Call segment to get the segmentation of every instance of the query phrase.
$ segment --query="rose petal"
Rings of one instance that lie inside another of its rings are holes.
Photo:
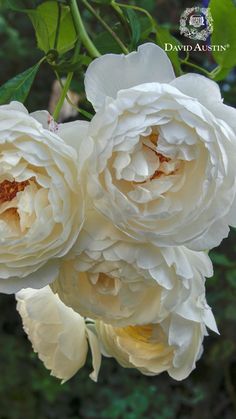
[[[175,78],[171,62],[168,57],[161,48],[156,45],[151,43],[147,43],[139,47],[137,52],[133,52],[127,55],[108,54],[94,60],[88,67],[85,77],[85,88],[88,99],[93,105],[94,109],[97,110],[103,106],[106,96],[114,98],[120,90],[129,88],[143,83],[156,82],[167,83]]]

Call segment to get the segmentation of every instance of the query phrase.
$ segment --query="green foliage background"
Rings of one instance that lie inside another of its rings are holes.
[[[211,333],[204,343],[204,353],[195,370],[188,379],[182,382],[175,382],[166,373],[156,377],[145,377],[135,371],[123,369],[111,359],[104,359],[98,384],[93,383],[88,376],[92,369],[89,361],[84,369],[68,383],[61,385],[58,380],[52,378],[33,352],[21,326],[21,322],[15,308],[14,296],[0,295],[1,319],[0,317],[0,419],[81,419],[85,418],[132,419],[146,418],[151,419],[233,419],[236,414],[236,238],[236,231],[232,230],[230,236],[217,250],[213,250],[211,254],[215,269],[214,278],[207,280],[207,290],[208,300],[215,314],[221,335],[217,336]],[[7,10],[2,7],[0,11],[0,86],[12,77],[33,65],[43,56],[35,47],[34,33],[30,21],[25,15]],[[172,0],[137,0],[129,3],[144,7],[154,16],[158,15],[158,21],[166,27],[172,29],[172,33],[178,37],[178,22],[180,13],[187,7],[194,6],[193,2]],[[30,111],[47,107],[51,86],[54,76],[49,67],[43,64],[26,104]],[[83,16],[94,37],[97,46],[104,52],[117,47],[105,34],[85,9]],[[236,106],[236,77],[234,68],[220,83],[225,103]],[[210,71],[215,66],[211,54],[194,53],[192,61]],[[83,69],[79,68],[76,73],[74,88],[81,92],[83,88]],[[148,30],[147,23],[144,18],[140,23],[143,35]],[[113,17],[104,5],[104,18],[112,21]],[[137,28],[133,32],[132,42],[136,42]]]

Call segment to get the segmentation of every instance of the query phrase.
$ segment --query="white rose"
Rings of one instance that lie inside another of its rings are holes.
[[[162,246],[185,245],[196,250],[204,250],[218,245],[229,232],[228,225],[236,225],[235,197],[236,185],[236,111],[222,103],[220,91],[216,83],[200,75],[190,74],[175,78],[171,63],[164,51],[157,46],[149,43],[139,47],[138,51],[125,55],[108,54],[93,61],[88,68],[85,79],[87,97],[92,103],[97,113],[91,123],[90,135],[94,142],[95,148],[90,161],[90,166],[87,180],[89,193],[96,208],[128,235],[142,241],[149,241]]]
[[[144,324],[162,321],[171,311],[177,310],[182,302],[182,307],[195,286],[199,293],[204,293],[205,276],[212,276],[212,264],[207,254],[190,250],[182,246],[177,247],[159,248],[152,244],[136,242],[132,240],[128,241],[126,236],[118,230],[101,215],[91,210],[86,213],[87,218],[77,242],[68,256],[61,265],[58,277],[51,285],[53,290],[65,304],[84,316],[102,320],[107,323],[117,326]],[[190,312],[185,314],[191,318],[192,313]]]
[[[120,328],[98,321],[96,323],[96,327],[103,349],[104,356],[113,356],[123,367],[130,368],[136,368],[146,375],[156,375],[166,370],[170,376],[177,380],[182,380],[186,378],[195,367],[195,363],[200,357],[203,351],[202,344],[205,335],[207,335],[206,325],[216,332],[218,332],[213,315],[209,307],[206,303],[204,294],[199,294],[198,288],[193,288],[191,294],[184,304],[180,304],[178,309],[174,313],[169,313],[165,319],[159,323]]]
[[[21,315],[24,329],[32,343],[33,348],[46,367],[50,370],[52,375],[60,379],[64,382],[73,376],[78,370],[84,366],[87,357],[88,347],[90,346],[94,371],[89,376],[96,382],[101,362],[101,354],[98,341],[95,333],[91,328],[86,326],[85,320],[77,313],[62,303],[57,295],[53,294],[49,286],[47,286],[39,290],[29,289],[22,290],[16,294],[17,304],[17,309]]]
[[[56,134],[46,129],[34,118],[43,119],[49,115],[45,112],[38,112],[31,117],[22,104],[13,101],[11,105],[0,106],[0,244],[1,248],[0,257],[0,291],[8,293],[15,292],[24,287],[40,288],[52,281],[57,274],[59,259],[68,252],[76,240],[82,225],[84,216],[84,203],[80,185],[78,179],[79,174],[76,150],[68,145]],[[78,137],[84,135],[88,126],[78,122],[61,125],[57,133],[67,140],[68,144],[73,142],[71,138],[71,130]],[[34,273],[33,279],[29,274]]]

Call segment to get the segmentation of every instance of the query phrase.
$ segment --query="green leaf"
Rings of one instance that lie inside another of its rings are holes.
[[[34,8],[36,4],[34,3],[37,3],[33,0],[7,0],[5,1],[4,2],[4,7],[12,10],[17,11],[23,12],[27,10],[28,9]]]
[[[112,53],[122,53],[122,50],[115,40],[108,32],[104,31],[105,32],[102,32],[93,39],[95,45],[101,54]],[[113,30],[115,29],[113,28],[112,28]]]
[[[225,79],[228,75],[231,70],[231,68],[224,68],[220,69],[220,71],[218,72],[217,73],[214,77],[214,81],[220,81]]]
[[[225,46],[229,45],[225,51],[213,51],[212,53],[216,62],[223,68],[227,68],[230,69],[236,65],[236,38],[235,34],[236,22],[236,7],[232,0],[211,0],[209,5],[213,19],[214,28],[211,40],[212,45],[221,45]]]
[[[141,7],[146,10],[150,12],[150,13],[154,12],[157,6],[156,4],[156,0],[136,0],[135,4],[140,7]]]
[[[233,270],[228,270],[226,273],[226,278],[229,284],[234,288],[236,288],[236,271],[235,269]]]
[[[92,59],[89,57],[85,55],[78,55],[76,60],[74,62],[74,58],[71,59],[73,60],[62,60],[57,63],[54,67],[55,70],[65,73],[78,71],[83,65],[87,66],[91,63]]]
[[[148,36],[153,32],[155,32],[153,28],[153,26],[148,17],[144,16],[145,17],[140,17],[139,20],[141,27],[141,34],[140,39],[143,41],[147,40]]]
[[[165,49],[165,45],[166,43],[170,43],[174,46],[180,46],[181,44],[176,38],[171,35],[170,31],[166,28],[160,27],[158,26],[156,37],[157,44],[162,48]],[[178,53],[178,51],[170,50],[172,51],[166,51],[168,56],[170,59],[174,67],[177,76],[181,74],[182,73],[181,68],[180,61]]]
[[[40,66],[41,62],[39,62],[22,73],[14,77],[8,81],[0,87],[0,105],[8,103],[13,100],[19,101],[23,103],[26,99],[31,88],[33,82]]]
[[[219,361],[223,361],[231,357],[235,350],[235,343],[227,338],[216,344],[211,347],[211,351],[209,355],[210,359],[210,361],[216,364],[217,362],[219,365]]]
[[[134,49],[135,49],[140,39],[141,35],[141,27],[138,16],[137,15],[135,11],[131,9],[127,9],[124,11],[127,16],[128,20],[131,30],[131,48]]]
[[[230,305],[226,307],[225,315],[227,319],[231,320],[236,321],[236,315],[235,304],[231,305]]]
[[[231,267],[235,264],[234,263],[230,261],[226,255],[225,255],[214,251],[210,252],[210,257],[213,263],[214,263],[221,266],[226,267]]]
[[[58,3],[55,1],[48,1],[44,3],[37,7],[37,9],[28,11],[28,14],[33,24],[36,34],[37,41],[38,47],[46,53],[50,50],[54,48],[56,34],[58,21],[59,11]],[[61,10],[60,27],[57,45],[57,50],[60,54],[68,51],[73,48],[75,42],[77,37],[76,32],[74,28],[73,21],[70,12],[70,7],[61,4]]]

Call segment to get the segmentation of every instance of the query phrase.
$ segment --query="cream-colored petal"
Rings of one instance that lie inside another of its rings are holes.
[[[99,346],[95,336],[93,332],[87,330],[84,318],[70,308],[64,305],[57,295],[53,294],[49,286],[47,286],[39,290],[27,289],[23,290],[16,294],[17,304],[17,308],[22,318],[24,328],[28,336],[32,343],[34,349],[47,368],[51,370],[51,374],[59,378],[64,382],[73,376],[85,363],[87,355],[88,346],[91,345],[94,370],[91,378],[96,380],[99,371],[101,360],[101,354]]]
[[[129,55],[107,54],[94,60],[88,67],[85,77],[85,87],[88,100],[92,103],[96,111],[103,106],[106,97],[116,98],[118,91],[145,83],[153,82],[168,83],[173,80],[175,76],[173,70],[172,65],[166,53],[159,47],[151,42],[140,46],[136,52],[131,52]]]
[[[89,375],[92,380],[96,382],[97,382],[98,378],[98,374],[101,366],[102,357],[101,354],[101,350],[98,338],[96,334],[96,331],[94,327],[93,330],[91,325],[87,325],[87,333],[89,344],[91,350],[92,358],[93,370],[91,374]]]
[[[201,75],[192,73],[190,74],[186,74],[176,78],[170,84],[188,96],[195,98],[202,104],[211,110],[212,104],[217,103],[222,103],[222,98],[221,94],[220,89],[217,83]]]
[[[62,123],[58,125],[58,129],[57,133],[65,142],[67,144],[74,148],[77,152],[79,152],[82,141],[88,139],[89,122],[85,121],[74,121],[72,122]]]
[[[51,127],[47,126],[47,119],[52,117],[45,111],[40,111],[30,115],[21,103],[13,102],[8,105],[0,106],[0,241],[1,245],[0,260],[0,291],[9,293],[18,291],[22,287],[34,287],[39,288],[54,280],[57,267],[58,260],[70,250],[77,238],[82,226],[84,218],[84,196],[79,178],[79,166],[77,158],[77,151],[66,143]],[[83,136],[84,124],[78,124],[74,130],[69,128],[63,129],[63,137],[69,141],[74,131],[78,137]]]
[[[23,289],[30,288],[39,289],[44,287],[48,284],[53,282],[57,278],[59,270],[59,261],[54,259],[54,260],[50,261],[44,265],[35,272],[32,273],[27,276],[22,278],[14,277],[10,277],[6,279],[0,279],[0,292],[7,294],[15,293]]]
[[[215,83],[201,76],[189,75],[181,77],[170,83],[146,83],[119,91],[116,98],[107,100],[102,110],[97,112],[91,123],[91,136],[94,143],[94,150],[88,163],[87,190],[94,207],[121,230],[125,234],[141,242],[150,242],[162,247],[185,245],[195,250],[202,250],[216,246],[228,233],[228,223],[236,223],[233,209],[236,193],[235,171],[236,163],[236,135],[229,123],[229,112],[227,111],[227,123],[223,119],[225,114],[219,89]],[[215,114],[215,103],[222,107],[222,118]]]
[[[30,113],[30,116],[34,118],[36,120],[42,125],[44,129],[49,129],[50,121],[52,118],[52,117],[49,112],[45,110],[40,110],[42,111],[37,111]]]

